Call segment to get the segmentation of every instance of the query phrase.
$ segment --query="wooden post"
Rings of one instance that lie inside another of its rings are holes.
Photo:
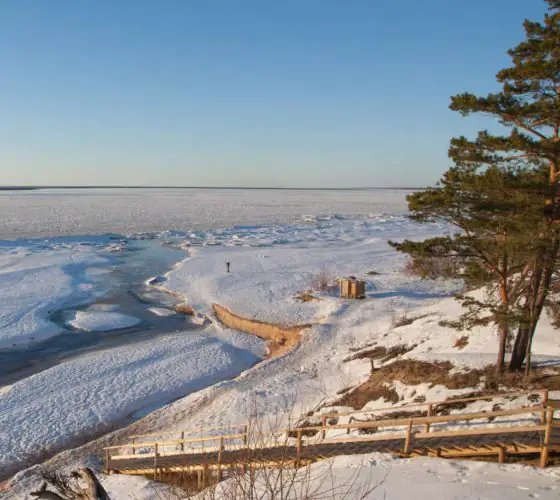
[[[297,464],[296,467],[299,467],[299,462],[301,454],[302,444],[302,430],[298,428],[297,433],[297,437],[296,456],[297,460],[296,461]]]
[[[202,476],[202,488],[205,488],[207,484],[207,479],[208,465],[206,464],[203,465]]]
[[[158,451],[158,443],[155,444],[154,464],[154,480],[157,480],[158,464],[157,465]]]
[[[548,404],[549,395],[549,391],[548,390],[544,390],[543,393],[543,399],[542,404],[545,409]],[[542,414],[541,412],[541,423],[544,424],[546,423],[546,410],[543,410]]]
[[[248,447],[249,439],[249,425],[247,424],[245,424],[244,429],[244,433],[243,442],[245,447]]]
[[[323,416],[322,419],[322,426],[321,439],[324,440],[326,436],[326,432],[327,416]]]
[[[198,469],[200,470],[197,470],[197,489],[202,489],[202,470]]]
[[[498,460],[500,464],[506,463],[505,462],[505,458],[506,452],[504,447],[499,447],[498,456]]]
[[[222,471],[221,467],[222,457],[224,446],[224,440],[223,436],[221,437],[220,438],[220,443],[218,453],[218,468],[217,477],[219,483],[222,479]]]
[[[183,453],[184,451],[184,445],[185,433],[183,430],[181,433],[181,438],[180,449]]]
[[[549,449],[551,440],[554,409],[549,407],[547,411],[546,422],[546,427],[544,439],[543,444],[541,449],[540,466],[543,468],[548,465]]]
[[[407,433],[406,435],[404,449],[404,454],[407,455],[410,453],[412,434],[413,421],[414,420],[410,419],[408,425]]]
[[[433,404],[429,404],[428,406],[427,415],[429,417],[433,416]],[[425,431],[427,434],[430,430],[430,424],[428,421],[425,425]]]
[[[136,438],[134,436],[132,439],[132,451],[134,456],[136,453],[136,445],[135,447],[136,442]]]
[[[107,474],[110,474],[110,450],[107,449],[105,455],[105,470]]]

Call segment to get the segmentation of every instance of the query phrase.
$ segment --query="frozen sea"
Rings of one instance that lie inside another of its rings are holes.
[[[240,294],[248,299],[240,310],[264,314],[268,308],[259,299],[269,301],[281,296],[288,312],[294,311],[292,288],[309,282],[315,270],[328,263],[334,272],[347,274],[357,267],[389,267],[392,254],[385,240],[404,234],[424,234],[425,229],[406,219],[406,190],[339,190],[141,189],[32,190],[28,191],[0,191],[0,428],[0,478],[139,418],[177,399],[237,376],[265,357],[267,348],[261,340],[215,325],[207,305],[217,289],[229,296],[229,291],[255,289],[254,281],[261,283],[262,297]],[[173,314],[177,300],[191,304],[200,315],[194,318]],[[232,260],[235,279],[225,282],[223,263]],[[47,419],[40,408],[50,408]]]
[[[384,189],[340,190],[281,190],[259,189],[153,189],[44,189],[29,191],[0,191],[0,239],[36,238],[57,236],[113,233],[126,234],[141,232],[159,232],[170,229],[182,231],[197,230],[209,230],[237,225],[254,224],[275,224],[290,223],[305,215],[322,216],[330,215],[351,216],[386,213],[398,213],[406,211],[406,190]]]

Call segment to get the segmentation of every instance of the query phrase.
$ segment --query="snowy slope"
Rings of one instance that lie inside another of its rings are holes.
[[[308,469],[302,469],[289,493],[281,498],[287,500],[297,500],[306,496],[336,500],[349,499],[367,499],[408,500],[412,497],[417,500],[450,499],[466,499],[518,500],[531,498],[556,499],[559,493],[560,470],[556,469],[540,470],[533,467],[462,461],[441,461],[425,458],[410,460],[397,460],[381,453],[348,457],[340,457],[315,464]],[[273,480],[279,472],[272,473],[267,482],[262,472],[257,474],[254,492],[256,497],[268,500],[279,497],[266,493],[281,490]],[[212,498],[223,500],[233,498],[233,493],[239,490],[234,481],[225,481],[216,488]],[[122,487],[108,477],[106,483],[110,491],[122,499]],[[208,491],[194,498],[208,498]],[[285,483],[289,484],[291,472],[287,472]]]
[[[191,251],[191,256],[160,280],[160,286],[182,296],[197,309],[210,313],[212,303],[219,303],[242,315],[265,321],[293,324],[314,321],[320,322],[346,304],[325,294],[316,294],[321,300],[304,303],[295,299],[296,295],[311,289],[315,277],[322,272],[328,275],[332,284],[336,285],[336,278],[354,275],[368,280],[368,296],[380,298],[390,293],[397,299],[429,299],[433,285],[426,286],[418,281],[410,287],[409,281],[395,273],[404,262],[385,242],[389,239],[399,239],[405,234],[412,239],[443,232],[443,227],[435,225],[428,226],[413,223],[404,217],[387,215],[355,219],[313,219],[304,224],[284,226],[265,226],[233,229],[212,233],[211,239],[207,234],[205,241],[210,241],[216,245]],[[406,287],[400,294],[397,287],[406,283]],[[231,264],[231,273],[226,272],[226,262]]]
[[[172,400],[234,376],[255,363],[259,358],[252,354],[243,340],[237,348],[235,334],[224,341],[208,335],[182,332],[166,337],[160,337],[155,341],[145,342],[90,354],[71,360],[22,380],[3,390],[0,394],[0,470],[14,472],[31,459],[78,442],[83,442],[85,438],[110,429],[118,422],[128,419],[141,410],[158,408]],[[261,343],[256,338],[253,343]]]
[[[276,415],[284,415],[285,424],[322,405],[335,403],[341,390],[360,383],[369,377],[369,359],[346,362],[347,358],[366,346],[418,345],[404,356],[422,359],[452,360],[458,367],[478,367],[493,361],[498,347],[493,331],[481,327],[470,332],[456,332],[440,325],[441,320],[459,315],[459,305],[448,295],[458,288],[456,283],[421,281],[402,273],[403,258],[387,247],[386,239],[420,238],[445,231],[444,227],[417,225],[398,215],[349,218],[309,218],[289,225],[249,226],[202,232],[169,233],[168,237],[189,248],[189,258],[156,282],[179,295],[201,312],[209,313],[213,302],[221,303],[237,313],[269,321],[295,323],[311,321],[315,325],[304,334],[301,344],[282,357],[265,361],[234,378],[193,393],[211,382],[199,385],[189,367],[192,361],[202,367],[213,366],[215,358],[220,369],[223,341],[241,349],[240,357],[231,356],[214,380],[226,378],[248,367],[263,350],[253,338],[224,330],[215,323],[205,333],[212,350],[205,343],[189,344],[193,337],[173,338],[174,346],[137,345],[131,354],[124,349],[81,358],[61,367],[16,384],[0,401],[9,401],[12,421],[22,411],[31,415],[38,409],[29,403],[33,395],[52,384],[85,385],[92,396],[100,394],[105,402],[94,410],[103,418],[85,419],[94,428],[97,422],[116,421],[128,412],[138,411],[140,401],[183,392],[192,394],[148,415],[123,432],[161,432],[243,422],[253,416],[277,424]],[[548,495],[545,485],[549,477],[525,468],[478,468],[474,466],[451,468],[448,462],[426,461],[439,469],[452,497],[467,498],[485,493],[474,484],[478,481],[498,482],[492,494],[526,499],[525,492],[510,484],[513,472],[536,485],[541,495]],[[322,300],[302,303],[293,298],[298,292],[307,290],[316,272],[326,268],[333,277],[351,274],[368,279],[367,300],[347,301],[325,293],[315,294]],[[425,495],[437,496],[437,475],[427,466],[404,462],[387,466],[400,471],[388,492],[396,493],[401,475],[407,478],[405,484],[426,483]],[[560,351],[557,332],[545,318],[535,338],[536,359],[553,365],[559,361]],[[467,387],[451,391],[443,386],[404,386],[396,382],[394,386],[404,403],[419,395],[439,399],[471,390]],[[90,462],[104,441],[61,454],[52,464],[72,466]],[[49,443],[62,442],[59,430],[68,424],[66,415],[55,413],[52,428],[38,438]],[[150,384],[148,375],[154,363],[169,371],[169,379]],[[454,346],[458,336],[469,335],[468,344],[461,350]],[[394,323],[406,313],[413,323],[395,328]],[[94,365],[91,381],[78,380],[80,374]],[[491,409],[493,402],[483,402],[476,409]],[[138,392],[128,385],[132,379],[141,385]],[[88,430],[70,423],[71,432]],[[22,437],[14,426],[13,443]],[[87,407],[93,399],[82,400],[78,404]],[[231,262],[231,273],[226,273],[225,262]],[[125,353],[131,364],[119,359]],[[176,380],[190,384],[186,390]],[[375,400],[372,405],[391,404]],[[341,457],[340,470],[347,467]],[[468,483],[461,483],[461,478],[470,478]],[[376,475],[379,467],[371,467]]]

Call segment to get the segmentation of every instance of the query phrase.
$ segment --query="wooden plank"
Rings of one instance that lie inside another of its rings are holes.
[[[505,428],[501,427],[476,429],[470,430],[445,431],[425,433],[418,433],[415,435],[416,439],[426,439],[444,437],[456,437],[469,436],[486,435],[497,434],[520,433],[542,431],[546,430],[546,426],[540,425],[536,425],[534,426],[525,426],[509,427]]]
[[[249,423],[242,423],[240,424],[231,424],[220,426],[204,427],[198,428],[194,428],[191,430],[173,431],[153,433],[137,434],[130,436],[132,438],[159,436],[178,434],[182,432],[188,435],[196,433],[214,430],[226,429],[235,428],[242,428]]]
[[[349,438],[340,438],[328,439],[322,442],[325,444],[333,444],[352,443],[356,443],[378,441],[385,441],[402,440],[406,438],[406,433],[402,433],[398,434],[396,433],[394,434],[385,435],[377,436],[369,436]]]
[[[128,443],[102,448],[106,450],[125,448],[132,448],[154,447],[156,444],[161,447],[164,446],[170,446],[185,443],[191,443],[211,441],[219,441],[221,438],[226,439],[241,439],[245,437],[245,433],[241,434],[238,434],[210,436],[205,436],[198,438],[191,438],[182,440],[164,441],[157,441],[145,443]]]
[[[446,423],[460,421],[464,421],[496,417],[528,414],[541,413],[543,406],[534,406],[536,407],[516,409],[501,410],[490,412],[484,412],[457,414],[444,416],[418,417],[412,419],[414,425]],[[408,426],[409,418],[401,418],[395,419],[379,420],[367,422],[360,422],[345,424],[335,424],[327,428],[328,430],[345,429],[354,429],[390,427]],[[317,427],[301,427],[292,429],[283,429],[282,432],[293,432],[299,429],[306,431],[314,430],[317,431],[321,429]]]

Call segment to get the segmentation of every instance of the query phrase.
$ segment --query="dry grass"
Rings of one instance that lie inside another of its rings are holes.
[[[364,350],[355,354],[350,357],[345,359],[344,362],[347,362],[359,359],[380,359],[384,358],[387,354],[387,348],[383,346],[377,346],[371,349]]]
[[[424,318],[431,315],[430,313],[414,316],[408,316],[406,312],[401,315],[402,316],[397,316],[393,317],[392,324],[392,328],[397,328],[409,325],[420,319]]]
[[[481,390],[460,396],[461,398],[474,396],[478,397],[504,388],[513,389],[522,388],[560,390],[560,373],[556,371],[551,373],[550,368],[535,368],[528,384],[524,379],[523,373],[505,373],[498,377],[494,376],[494,366],[490,365],[482,369],[476,369],[468,371],[453,371],[454,366],[450,361],[440,362],[429,362],[411,359],[401,359],[375,370],[370,376],[368,380],[343,396],[335,405],[349,406],[355,409],[362,409],[366,403],[383,397],[385,401],[398,402],[400,397],[390,386],[395,380],[407,385],[417,385],[423,383],[428,383],[432,386],[439,385],[455,390],[469,388],[484,387]],[[464,403],[456,403],[450,398],[449,402],[438,406],[437,411],[441,414],[452,409],[459,409],[464,408]]]
[[[383,383],[379,383],[374,386],[370,384],[371,376],[370,379],[356,389],[344,395],[338,402],[334,403],[334,406],[348,406],[357,409],[361,409],[370,401],[383,398],[387,402],[396,403],[400,400],[398,394],[394,389],[390,388]],[[376,374],[379,370],[373,373]]]
[[[367,422],[388,420],[395,419],[412,418],[423,417],[427,416],[427,411],[415,411],[411,410],[407,411],[403,410],[387,413],[380,416],[376,416],[372,419],[368,419]],[[373,427],[369,428],[358,429],[360,434],[372,434],[377,432],[378,428]]]
[[[317,291],[323,292],[327,292],[331,290],[336,287],[335,281],[329,272],[325,268],[316,273],[313,277],[311,283],[311,289]]]
[[[386,356],[383,359],[384,362],[394,359],[407,353],[411,351],[417,347],[417,344],[413,344],[412,346],[408,346],[403,344],[398,344],[388,349]]]
[[[297,294],[294,298],[297,300],[307,303],[308,302],[316,301],[320,301],[321,299],[313,295],[309,292],[304,292]]]
[[[460,350],[467,346],[469,338],[468,335],[464,335],[456,340],[454,347]]]
[[[414,343],[411,347],[404,344],[399,344],[388,348],[381,346],[376,346],[371,349],[361,351],[344,360],[344,363],[358,359],[365,359],[380,360],[384,362],[394,359],[411,351],[418,346]]]

